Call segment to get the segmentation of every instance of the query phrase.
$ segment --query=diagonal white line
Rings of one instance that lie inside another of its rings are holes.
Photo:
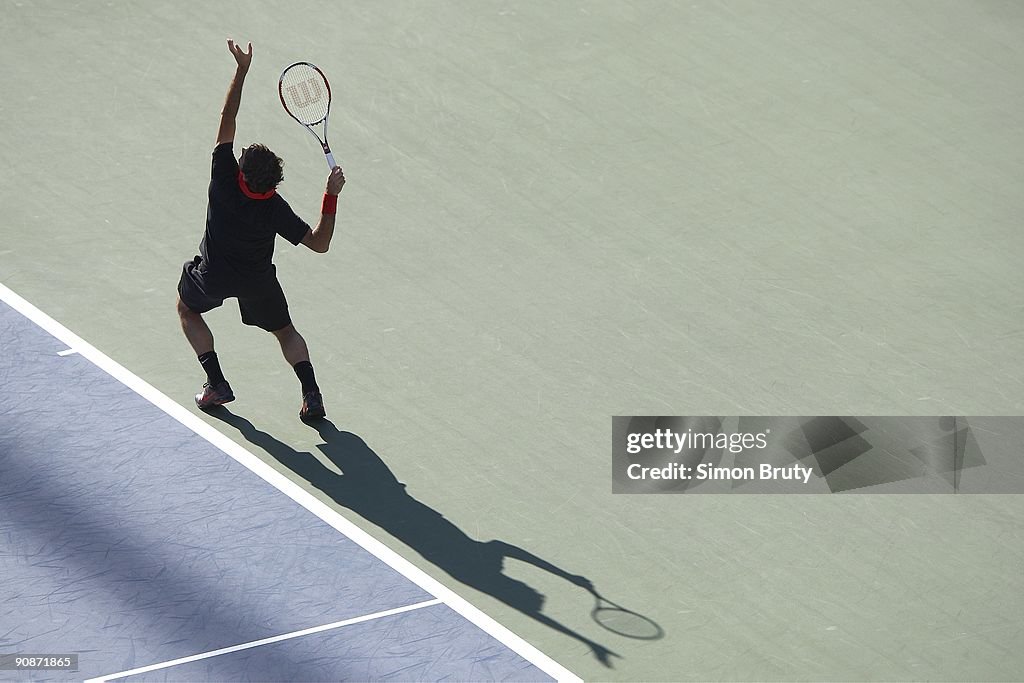
[[[149,672],[160,669],[179,665],[272,643],[365,622],[443,603],[438,598],[411,605],[370,614],[341,621],[232,646],[190,656],[89,679],[84,683],[103,683],[110,680]]]
[[[568,683],[582,683],[580,678],[513,632],[487,615],[450,589],[347,519],[338,512],[185,408],[104,354],[4,285],[0,283],[0,299],[20,313],[156,406],[186,427],[205,439],[344,535],[429,593],[440,599],[453,610],[556,680]]]

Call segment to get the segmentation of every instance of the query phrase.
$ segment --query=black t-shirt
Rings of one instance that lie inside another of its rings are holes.
[[[207,271],[220,281],[244,289],[254,288],[274,278],[275,270],[272,263],[276,235],[280,235],[294,245],[299,245],[309,229],[308,224],[298,217],[283,198],[275,192],[268,197],[245,192],[240,181],[239,167],[230,142],[217,145],[212,154],[212,167],[206,228],[200,249]]]

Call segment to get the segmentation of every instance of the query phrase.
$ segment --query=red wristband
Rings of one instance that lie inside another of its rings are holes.
[[[332,215],[336,214],[338,196],[333,194],[325,193],[323,198],[322,207],[322,214],[327,215]]]

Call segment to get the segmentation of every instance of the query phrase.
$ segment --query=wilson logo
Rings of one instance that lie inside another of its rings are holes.
[[[304,81],[286,88],[286,91],[293,105],[298,108],[303,108],[320,101],[324,97],[321,88],[315,77],[310,77]]]

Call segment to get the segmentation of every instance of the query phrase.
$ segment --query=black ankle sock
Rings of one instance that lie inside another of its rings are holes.
[[[315,379],[313,367],[309,361],[302,361],[294,365],[294,370],[301,383],[303,396],[314,391],[320,391]]]
[[[214,385],[226,381],[223,374],[216,354],[213,350],[203,354],[198,357],[200,363],[206,372],[209,384]]]

